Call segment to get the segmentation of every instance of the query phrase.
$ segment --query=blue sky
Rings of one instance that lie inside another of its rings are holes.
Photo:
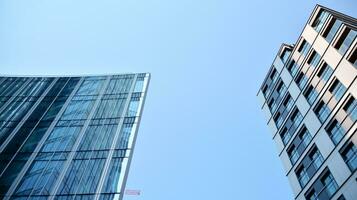
[[[285,175],[263,115],[258,107],[258,102],[255,95],[282,42],[291,43],[295,42],[316,3],[318,3],[356,17],[357,3],[349,0],[329,1],[275,1],[268,4],[266,0],[173,0],[169,1],[149,0],[78,0],[74,1],[64,0],[39,1],[1,0],[0,5],[0,73],[14,75],[50,75],[103,74],[133,72],[152,72],[152,77],[127,186],[130,189],[141,189],[142,196],[127,196],[126,200],[181,200],[185,199],[226,200],[246,199],[251,200],[284,200],[293,198],[291,189]]]

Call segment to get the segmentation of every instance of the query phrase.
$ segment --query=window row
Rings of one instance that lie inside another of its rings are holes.
[[[332,118],[325,128],[326,131],[329,136],[335,145],[337,145],[342,139],[345,135],[349,128],[350,126],[351,128],[353,124],[357,119],[357,102],[353,96],[351,95],[347,100],[345,104],[342,108],[342,110],[347,114],[339,114],[340,117],[337,119],[336,117]],[[347,118],[350,120],[345,120]],[[337,112],[340,113],[340,111]],[[344,116],[346,117],[341,117]]]
[[[315,144],[303,159],[302,159],[301,163],[298,166],[295,171],[297,177],[302,188],[307,184],[310,179],[314,176],[322,164],[324,160],[320,152],[317,148]]]
[[[335,193],[339,187],[336,182],[332,174],[328,168],[326,168],[321,174],[318,178],[308,190],[305,194],[306,199],[309,200],[329,200]]]
[[[343,27],[341,31],[338,35],[338,37],[334,43],[333,40],[336,35],[341,28],[342,26],[342,21],[333,16],[328,20],[329,16],[328,12],[323,9],[321,9],[318,13],[318,14],[314,21],[313,21],[311,26],[318,32],[319,32],[324,39],[329,43],[332,43],[333,47],[342,55],[344,55],[350,47],[354,40],[355,40],[357,33],[357,31],[347,26]],[[357,68],[357,48],[355,47],[352,52],[348,57],[348,61],[352,64]],[[322,28],[325,22],[327,22],[326,28],[322,29]]]
[[[314,111],[321,123],[324,123],[331,113],[332,108],[331,105],[329,107],[329,102],[326,103],[325,100],[320,100],[320,102],[315,106]],[[328,90],[332,95],[334,99],[338,102],[342,97],[344,94],[346,90],[346,87],[336,78],[335,78]]]
[[[307,147],[310,143],[312,139],[312,137],[310,133],[305,126],[304,124],[301,129],[300,129],[298,133],[295,137],[290,145],[287,149],[287,153],[292,164],[294,165],[306,149]]]
[[[266,98],[269,96],[276,82],[278,77],[278,73],[275,67],[273,67],[271,71],[270,70],[269,75],[262,90],[263,93]]]
[[[267,99],[269,110],[270,108],[271,113],[273,113],[275,112],[277,107],[280,103],[285,94],[285,93],[287,90],[287,88],[281,79],[280,78],[277,85],[274,89],[268,100]]]
[[[301,123],[303,119],[303,117],[298,109],[296,107],[290,115],[284,126],[281,130],[279,134],[285,146],[288,143]]]

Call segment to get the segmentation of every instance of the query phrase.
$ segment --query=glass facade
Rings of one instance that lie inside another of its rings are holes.
[[[139,74],[131,74],[100,76],[72,77],[1,77],[0,98],[0,161],[0,195],[2,199],[122,199],[125,180],[133,150],[137,130],[150,76],[147,72]]]

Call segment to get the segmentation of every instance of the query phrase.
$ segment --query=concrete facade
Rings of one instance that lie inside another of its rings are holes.
[[[267,119],[267,124],[272,131],[272,137],[276,144],[278,154],[282,162],[288,179],[292,188],[295,199],[301,200],[305,199],[334,200],[357,200],[357,175],[356,171],[357,163],[357,127],[356,123],[357,109],[357,65],[356,61],[357,53],[357,19],[322,6],[316,5],[295,45],[282,44],[266,77],[257,95],[262,109]]]

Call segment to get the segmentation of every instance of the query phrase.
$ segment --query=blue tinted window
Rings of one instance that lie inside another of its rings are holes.
[[[341,153],[341,155],[348,166],[352,172],[356,170],[357,168],[357,150],[356,145],[352,142],[350,142],[344,149]]]
[[[301,73],[297,76],[296,81],[300,89],[303,89],[307,82],[308,81],[308,77],[302,72],[299,72]]]
[[[337,19],[333,18],[330,23],[325,32],[323,36],[325,37],[326,41],[330,43],[334,37],[335,35],[342,23],[340,20],[335,20]]]
[[[346,87],[336,78],[333,83],[329,89],[329,90],[334,96],[336,100],[340,100],[345,92],[346,91]]]
[[[328,64],[324,63],[319,72],[317,75],[319,77],[325,82],[329,81],[328,80],[331,76],[333,72],[333,70]]]
[[[287,68],[290,73],[293,77],[295,76],[299,68],[299,67],[295,61],[293,60],[291,60],[289,65],[288,68]]]
[[[357,32],[348,28],[346,28],[341,35],[335,46],[335,47],[342,55],[347,51],[354,40],[357,34]]]
[[[299,48],[298,51],[299,52],[303,55],[304,55],[305,57],[308,52],[311,46],[304,38],[302,42],[303,43],[301,43]]]
[[[316,99],[318,95],[318,93],[315,88],[311,85],[307,88],[307,89],[305,93],[304,92],[304,96],[308,99],[307,100],[311,106],[313,103]]]
[[[314,50],[310,57],[308,61],[307,61],[310,66],[311,67],[315,68],[319,62],[321,58],[321,56],[315,51]]]
[[[313,21],[312,26],[318,33],[321,29],[324,23],[329,15],[325,10],[320,10],[315,20]]]
[[[343,108],[351,119],[354,121],[356,121],[357,119],[357,103],[356,99],[352,96],[351,96]]]
[[[327,105],[327,104],[324,103],[324,101],[321,101],[316,107],[314,111],[315,111],[315,113],[321,122],[323,123],[327,118],[330,114],[331,110],[330,109]]]

